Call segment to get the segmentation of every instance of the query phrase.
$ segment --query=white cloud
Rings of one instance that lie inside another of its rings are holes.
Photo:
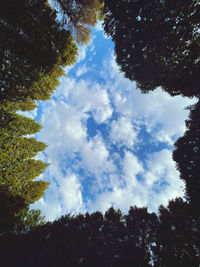
[[[82,197],[81,186],[80,182],[75,174],[72,174],[67,177],[62,178],[62,179],[60,182],[60,191],[62,199],[63,211],[64,209],[66,213],[69,212],[74,212],[78,213],[79,212],[83,212],[84,208],[82,207],[84,206],[83,204]]]
[[[109,178],[104,176],[106,173],[108,177],[109,173],[114,173],[116,170],[116,168],[112,161],[109,157],[109,152],[104,143],[101,137],[97,136],[96,137],[89,141],[90,142],[85,143],[81,150],[81,154],[82,160],[81,166],[85,166],[83,167],[94,177],[96,182],[95,186],[98,186],[98,190],[100,190],[106,186],[107,186],[107,178]]]
[[[136,88],[135,83],[123,78],[123,74],[119,72],[113,57],[104,61],[104,68],[98,80],[89,79],[77,81],[73,78],[61,78],[61,84],[54,94],[52,100],[41,105],[42,110],[41,121],[43,128],[39,135],[39,139],[45,142],[49,145],[44,154],[47,161],[52,163],[45,174],[45,179],[52,182],[43,199],[36,204],[51,219],[69,212],[75,213],[85,211],[85,205],[90,210],[100,209],[104,211],[112,205],[125,211],[132,205],[142,206],[147,205],[155,211],[160,204],[167,204],[168,199],[183,195],[183,184],[180,180],[171,157],[171,151],[166,149],[157,152],[147,151],[144,159],[135,150],[135,146],[139,146],[142,142],[139,135],[145,130],[156,143],[162,142],[166,145],[172,145],[175,139],[183,133],[185,128],[184,122],[189,112],[183,108],[195,101],[179,97],[171,97],[159,89],[146,95],[141,94]],[[91,115],[99,127],[103,122],[107,129],[111,129],[107,139],[99,130],[95,136],[88,136],[87,120]],[[86,53],[86,48],[81,50],[82,55],[79,60],[85,59]],[[83,196],[85,183],[87,184],[88,196]],[[81,67],[76,72],[77,77],[81,75]],[[83,175],[81,178],[79,172],[81,167]]]
[[[151,189],[151,192],[149,202],[152,209],[156,209],[159,204],[167,205],[168,199],[173,199],[177,197],[184,197],[184,185],[183,181],[179,179],[179,174],[175,167],[175,163],[172,159],[172,152],[165,149],[154,153],[150,155],[149,154],[149,158],[147,162],[148,169],[144,177],[145,181],[144,184],[147,188],[147,190]]]
[[[110,135],[111,141],[115,144],[120,145],[118,146],[124,145],[130,148],[133,148],[134,143],[136,142],[137,132],[133,127],[132,121],[127,117],[120,117],[118,120],[114,121],[112,121],[111,126],[111,131]]]
[[[128,186],[129,185],[136,186],[138,183],[136,176],[144,171],[142,164],[134,154],[129,151],[126,151],[125,154],[124,159],[122,163],[123,164],[124,178],[126,181]]]
[[[172,97],[168,94],[164,92],[159,88],[147,94],[142,94],[139,89],[136,89],[135,83],[128,80],[123,77],[123,73],[119,73],[119,70],[114,58],[114,55],[110,59],[104,62],[104,71],[101,76],[107,76],[108,81],[107,86],[112,92],[113,99],[116,110],[122,116],[127,117],[131,119],[135,122],[145,125],[148,132],[151,133],[155,141],[166,142],[171,145],[173,144],[175,140],[178,136],[182,135],[185,130],[185,125],[184,121],[188,115],[188,110],[183,109],[187,106],[195,102],[195,100],[184,98],[180,96]]]
[[[98,20],[97,25],[96,23],[95,30],[98,31],[103,31],[103,26],[102,25],[103,21]]]
[[[76,76],[78,77],[84,74],[88,71],[87,67],[85,64],[79,67],[78,68],[76,71]]]
[[[83,80],[80,80],[75,86],[72,90],[73,90],[71,96],[71,104],[83,112],[90,112],[92,113],[94,118],[97,122],[98,123],[102,123],[104,122],[111,117],[113,110],[111,106],[109,97],[108,92],[104,89],[98,84]]]
[[[174,166],[171,156],[171,151],[167,150],[163,150],[149,155],[146,169],[134,154],[127,151],[122,162],[123,170],[122,175],[114,178],[111,190],[105,190],[97,195],[94,203],[89,202],[88,205],[91,210],[97,210],[105,211],[111,206],[113,206],[127,212],[130,206],[134,206],[135,205],[139,207],[148,206],[151,211],[156,211],[160,205],[167,205],[168,201],[177,197],[183,197],[184,193],[184,183],[179,179],[179,175]],[[141,177],[137,177],[139,173]]]

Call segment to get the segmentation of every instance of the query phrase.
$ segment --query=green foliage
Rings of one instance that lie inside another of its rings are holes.
[[[186,122],[186,131],[183,136],[178,139],[175,144],[175,149],[173,153],[173,158],[177,165],[176,166],[180,173],[180,178],[184,180],[186,187],[186,194],[187,200],[191,203],[193,210],[196,214],[200,215],[199,209],[200,195],[200,100],[195,105],[190,107],[190,113],[189,118]]]
[[[17,222],[17,224],[15,221],[14,229],[12,229],[13,232],[17,234],[25,233],[29,231],[33,230],[44,225],[46,223],[45,218],[44,216],[41,216],[41,212],[42,211],[33,209],[34,210],[29,210],[29,209],[28,205],[26,208],[20,210],[20,212],[16,214]]]
[[[42,225],[43,219],[40,215],[40,211],[29,211],[29,204],[33,203],[42,197],[49,184],[47,182],[40,180],[35,181],[34,179],[40,175],[48,165],[48,164],[40,160],[35,159],[38,153],[46,148],[46,145],[42,142],[37,141],[34,137],[27,137],[38,132],[41,128],[40,124],[32,119],[16,113],[16,111],[19,107],[17,102],[12,105],[8,102],[5,102],[5,105],[0,105],[0,234],[7,234],[11,232],[15,233],[19,233],[37,225]]]
[[[57,9],[59,10],[62,15],[62,20],[64,25],[65,24],[72,33],[76,41],[80,44],[86,44],[89,42],[91,33],[90,26],[95,26],[97,22],[98,19],[102,17],[101,10],[103,4],[101,0],[69,0],[71,1],[65,0],[53,0],[56,5]]]
[[[64,30],[56,19],[56,13],[47,5],[45,0],[38,0],[32,1],[24,0],[20,1],[14,0],[9,0],[1,2],[0,17],[0,63],[1,67],[0,80],[0,100],[3,104],[5,101],[18,102],[18,107],[26,108],[24,102],[29,103],[28,108],[33,108],[35,100],[44,100],[49,99],[51,94],[58,84],[58,78],[64,74],[63,68],[67,65],[72,65],[75,61],[75,57],[77,54],[77,48],[73,40],[69,31]]]
[[[17,234],[18,234],[29,231],[39,226],[41,226],[46,223],[45,222],[44,218],[39,210],[29,210],[29,205],[27,205],[22,197],[23,196],[16,195],[18,194],[9,193],[6,187],[2,186],[0,186],[0,235],[7,235],[12,233]]]
[[[118,0],[104,0],[104,10],[105,16],[104,25],[104,29],[107,35],[111,37],[115,44],[115,50],[116,60],[122,72],[124,72],[126,77],[137,82],[137,86],[144,92],[148,92],[160,86],[171,95],[196,96],[200,96],[200,78],[199,74],[200,64],[200,34],[199,30],[200,24],[200,6],[198,0],[188,0],[184,1],[180,0],[173,1],[169,0],[154,0],[150,1],[146,0],[128,0],[124,1]]]
[[[7,192],[7,188],[1,185],[0,188],[0,235],[6,234],[12,232],[19,220],[18,221],[18,216],[15,214],[17,214],[26,207],[26,205],[21,197],[17,195],[10,194]]]
[[[25,136],[34,134],[39,131],[41,127],[39,123],[30,118],[25,117],[14,112],[1,105],[0,112],[1,117],[0,122],[1,127],[0,128],[0,185],[2,189],[2,193],[10,199],[10,209],[15,209],[14,201],[12,199],[18,198],[22,203],[22,207],[20,207],[19,211],[31,203],[33,203],[41,198],[49,184],[47,182],[40,180],[35,181],[34,179],[41,174],[48,165],[48,164],[40,160],[36,160],[35,157],[38,153],[46,148],[45,144],[36,140],[35,138]],[[16,212],[11,212],[15,218]],[[16,201],[17,204],[20,201]]]

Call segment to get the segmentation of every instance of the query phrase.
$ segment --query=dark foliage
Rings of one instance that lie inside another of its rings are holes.
[[[0,101],[13,101],[24,102],[28,98],[34,100],[47,100],[57,84],[57,78],[62,74],[60,68],[65,65],[74,63],[77,51],[71,37],[70,32],[63,29],[56,19],[56,12],[51,9],[45,0],[11,0],[5,1],[1,0],[0,17],[0,64],[1,68],[0,77]]]
[[[104,28],[107,35],[111,37],[115,44],[115,50],[116,60],[122,72],[124,72],[126,77],[137,82],[137,86],[144,92],[148,92],[160,86],[171,95],[196,96],[200,96],[200,77],[199,73],[200,65],[200,34],[199,30],[200,22],[200,6],[198,0],[185,0],[187,1],[178,0],[174,1],[170,0],[112,0],[105,0],[104,13],[105,13]]]
[[[179,170],[180,174],[180,178],[183,179],[186,185],[186,196],[192,206],[194,212],[200,214],[199,210],[200,196],[200,101],[190,108],[190,113],[189,118],[186,122],[186,131],[183,136],[178,139],[175,144],[176,149],[173,153],[173,158],[177,165],[177,169]]]
[[[160,208],[160,213],[159,217],[160,221],[158,231],[156,236],[157,238],[156,245],[153,251],[155,255],[154,262],[155,267],[167,266],[194,267],[198,267],[200,263],[200,234],[199,230],[200,224],[200,220],[195,218],[191,215],[190,206],[185,202],[181,199],[177,199],[174,201],[170,201],[168,207],[166,208],[162,206]]]
[[[192,219],[189,213],[189,206],[180,199],[170,202],[168,208],[161,207],[159,218],[153,213],[148,213],[147,208],[140,208],[132,207],[127,215],[124,216],[119,210],[109,209],[104,216],[99,212],[89,214],[73,216],[67,215],[52,223],[47,224],[26,234],[17,236],[11,236],[7,238],[6,243],[4,238],[0,238],[0,246],[3,246],[2,260],[6,258],[7,265],[3,266],[35,266],[40,267],[44,266],[53,267],[57,266],[62,267],[94,266],[115,267],[149,267],[153,266],[166,267],[187,267],[191,266],[196,267],[200,264],[199,256],[200,250],[199,225],[200,221]]]

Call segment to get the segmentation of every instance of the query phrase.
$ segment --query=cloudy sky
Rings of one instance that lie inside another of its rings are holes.
[[[184,184],[180,179],[172,158],[173,142],[184,133],[185,127],[184,122],[188,115],[186,107],[195,101],[178,96],[172,98],[159,88],[150,94],[141,94],[134,83],[123,77],[123,73],[119,72],[113,53],[113,42],[104,35],[100,23],[93,32],[90,44],[86,47],[79,48],[79,54],[76,64],[71,68],[66,70],[67,76],[60,79],[60,85],[52,96],[52,100],[39,103],[39,107],[34,117],[41,123],[43,128],[36,138],[50,145],[45,151],[38,156],[51,164],[42,176],[44,180],[49,181],[50,185],[43,198],[32,207],[41,209],[48,220],[53,220],[65,214],[70,213],[74,214],[87,211],[91,212],[96,210],[105,211],[111,206],[118,208],[125,212],[133,205],[140,207],[147,206],[150,211],[157,211],[160,204],[167,205],[168,200],[184,194]]]

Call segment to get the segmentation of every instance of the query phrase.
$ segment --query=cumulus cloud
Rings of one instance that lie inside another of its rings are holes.
[[[51,164],[44,176],[51,184],[43,199],[35,204],[47,215],[47,219],[53,219],[68,212],[75,213],[87,210],[94,210],[99,209],[104,211],[112,205],[117,208],[127,211],[130,205],[136,205],[140,207],[147,205],[151,210],[156,210],[160,204],[167,204],[168,199],[183,195],[184,186],[178,175],[171,157],[172,144],[178,136],[182,135],[185,129],[184,121],[189,113],[183,108],[195,101],[180,97],[170,97],[159,88],[147,95],[141,94],[134,83],[124,78],[122,73],[120,73],[113,56],[106,58],[102,64],[104,69],[100,71],[94,61],[92,66],[99,76],[95,81],[92,72],[88,71],[86,80],[80,79],[87,67],[87,62],[83,64],[79,62],[86,58],[87,51],[95,49],[95,39],[90,43],[91,47],[80,50],[79,61],[74,76],[61,78],[61,83],[50,101],[39,105],[41,111],[37,113],[43,127],[38,137],[49,145],[42,156]],[[157,144],[157,151],[148,150],[148,142],[153,142]],[[144,140],[146,151],[141,154],[139,148]],[[88,118],[92,118],[94,122],[88,130]],[[160,143],[164,144],[167,149],[159,147]],[[90,136],[89,130],[93,130],[94,134]],[[152,138],[146,140],[146,133]],[[105,126],[102,133],[101,125]]]
[[[84,210],[83,205],[81,187],[80,181],[79,180],[75,174],[72,174],[67,177],[62,178],[62,179],[60,182],[60,191],[63,202],[62,200],[63,209],[66,211],[64,212],[76,212],[76,213],[80,212]]]
[[[170,145],[172,145],[177,137],[183,134],[185,130],[185,125],[184,121],[187,117],[189,111],[184,108],[196,101],[179,96],[171,97],[168,93],[163,92],[161,88],[158,88],[152,92],[147,94],[142,94],[139,89],[136,89],[136,84],[123,77],[123,73],[119,73],[118,67],[114,59],[114,55],[108,60],[104,62],[105,69],[103,74],[109,76],[109,72],[113,74],[110,77],[109,82],[107,85],[112,91],[113,100],[117,112],[123,116],[131,118],[139,123],[145,125],[147,130],[157,141],[162,142],[166,142]]]
[[[110,134],[111,142],[112,142],[120,146],[124,145],[130,148],[133,148],[133,146],[136,141],[137,133],[136,129],[134,129],[132,122],[128,117],[121,117],[117,120],[113,120],[111,124],[111,130]]]

